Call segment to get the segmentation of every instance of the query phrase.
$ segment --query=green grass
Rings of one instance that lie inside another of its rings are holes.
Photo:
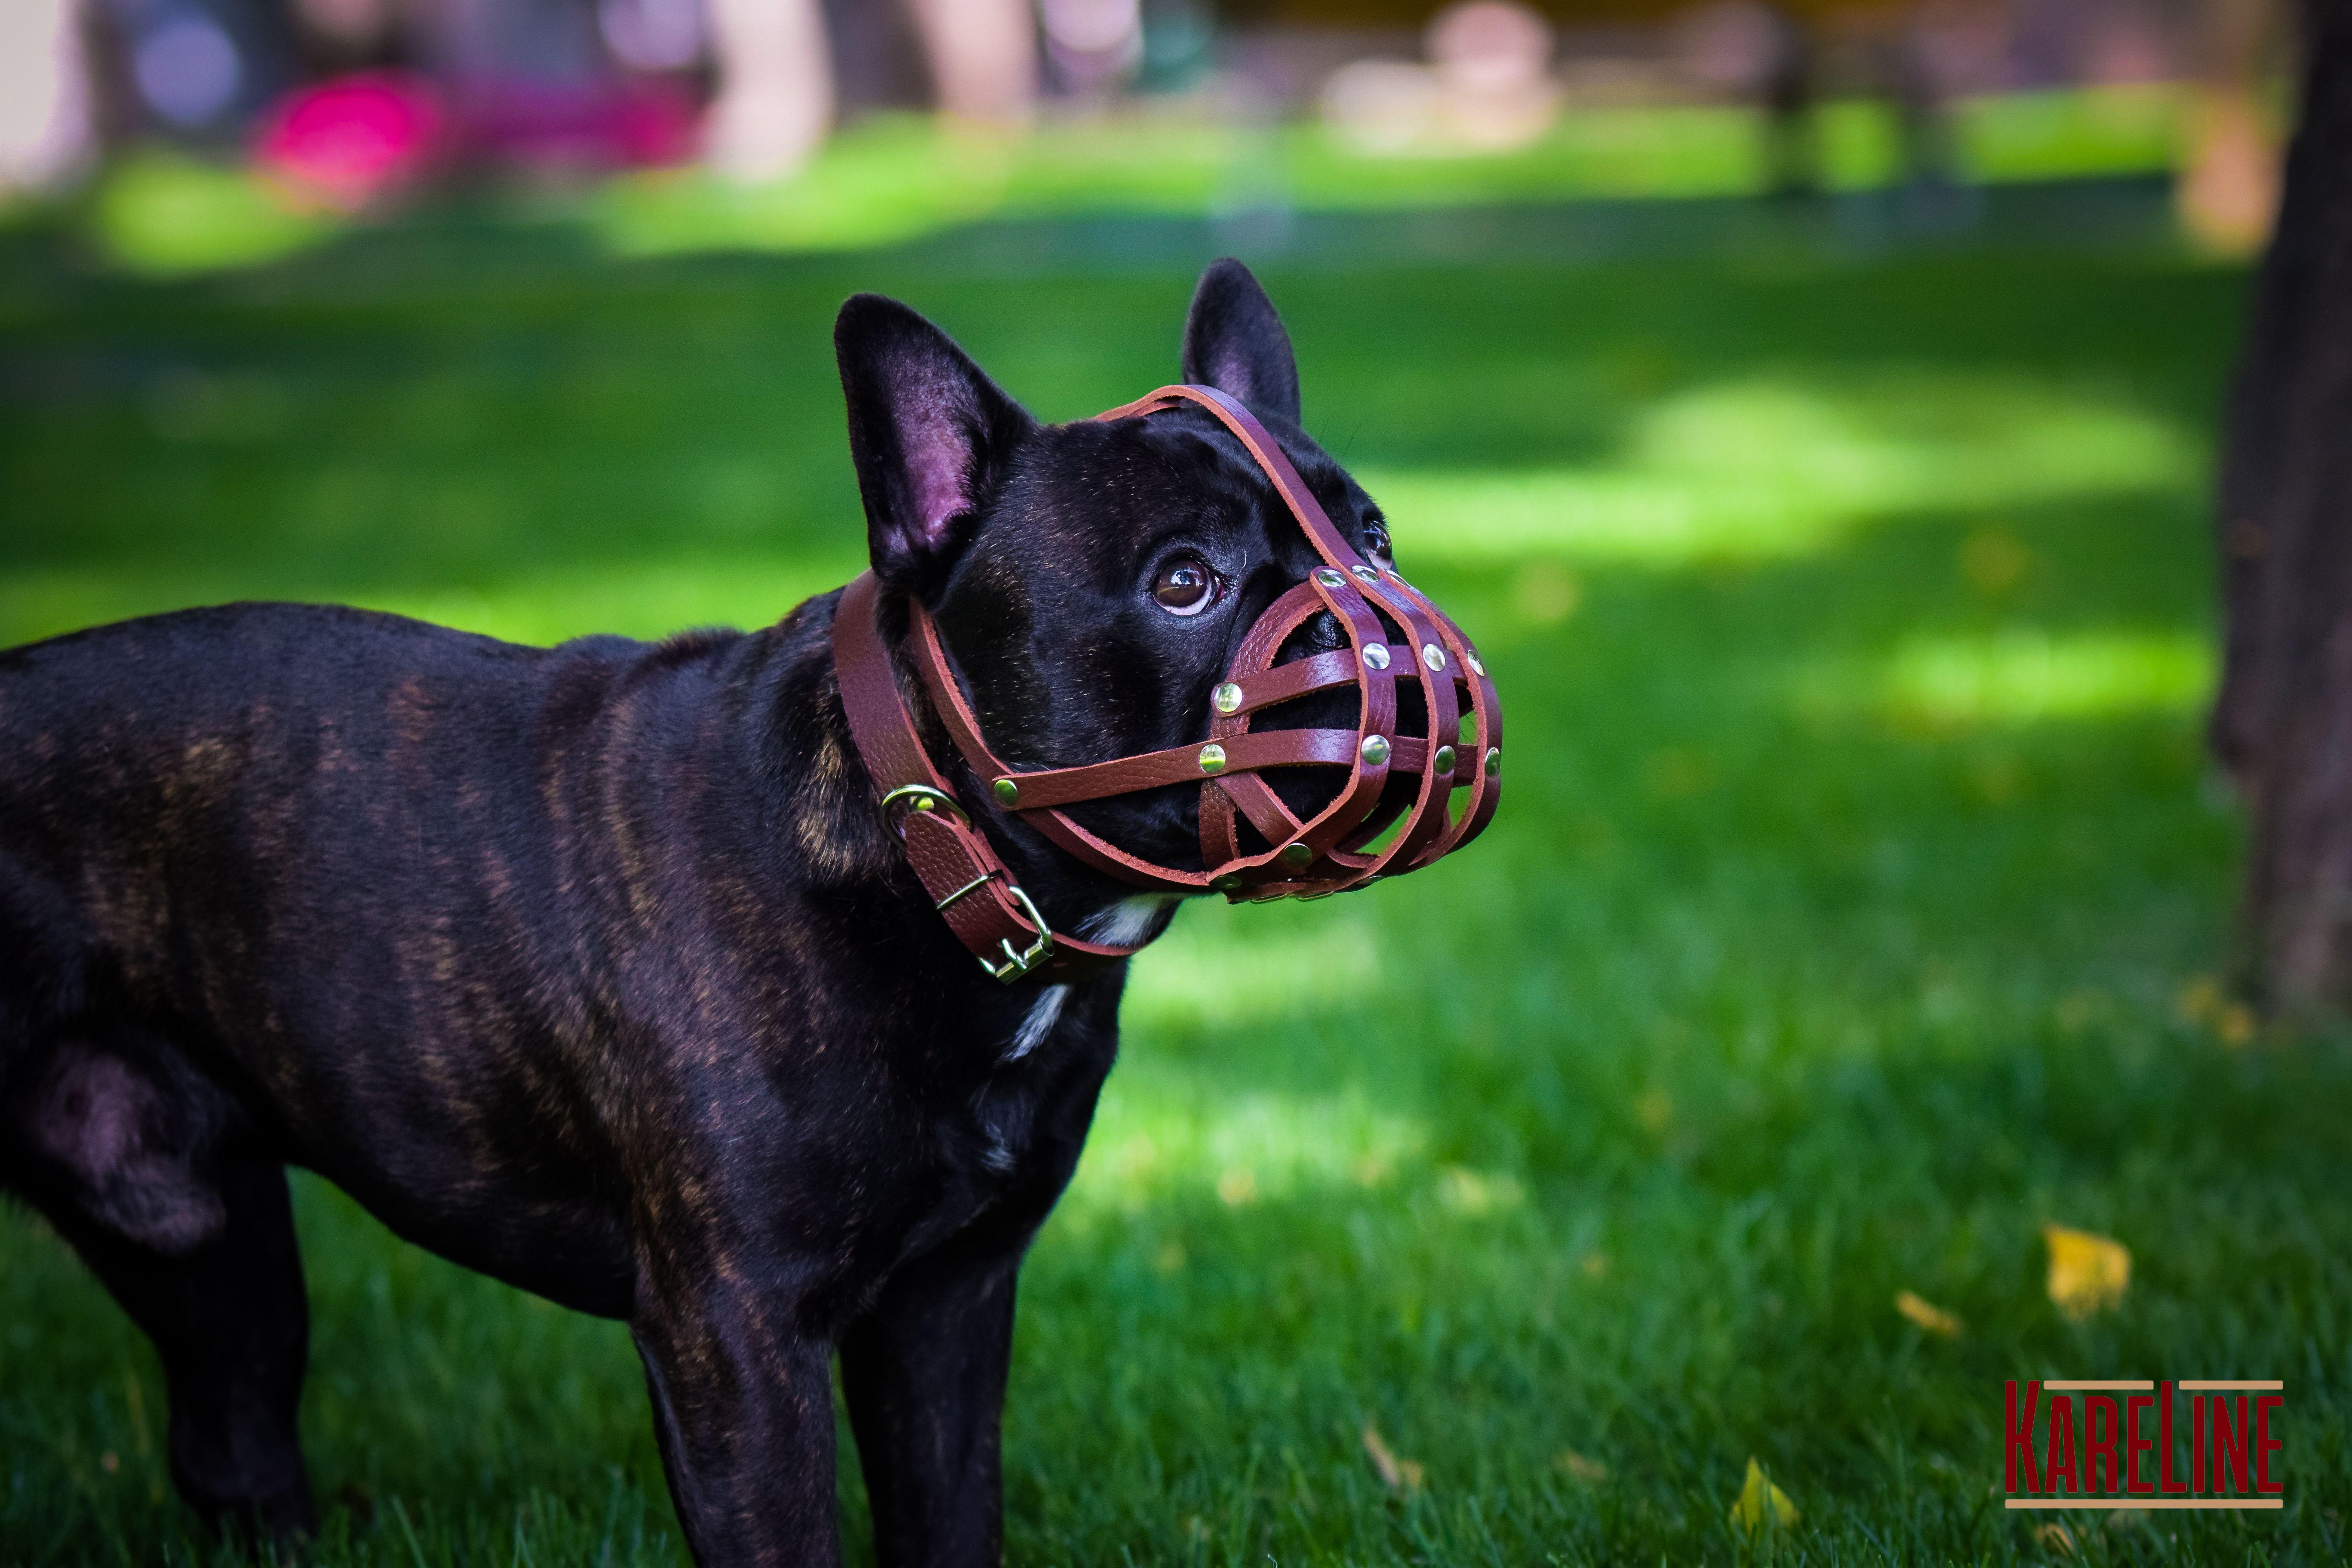
[[[1983,256],[1267,275],[1300,348],[1312,425],[1390,506],[1402,559],[1479,639],[1507,698],[1510,798],[1475,850],[1347,900],[1271,909],[1194,908],[1137,968],[1125,1047],[1082,1172],[1027,1268],[1007,1428],[1010,1559],[1042,1565],[2056,1560],[1998,1500],[2001,1380],[2020,1376],[2282,1376],[2287,1384],[2286,1512],[2075,1526],[2087,1562],[2342,1562],[2352,1495],[2352,1058],[2334,1037],[2227,1045],[2182,1002],[2223,952],[2240,826],[2207,782],[2197,733],[2210,664],[2204,476],[2242,278],[2171,260]],[[832,306],[853,287],[905,293],[1048,416],[1111,405],[1170,377],[1187,275],[974,281],[900,258],[611,262],[551,231],[392,231],[277,269],[170,286],[80,279],[27,239],[0,254],[0,642],[164,606],[247,595],[346,598],[525,638],[769,618],[855,569],[859,533],[826,338]],[[310,1181],[297,1189],[317,1321],[305,1429],[333,1564],[674,1563],[680,1556],[625,1336],[426,1258]],[[205,1561],[161,1474],[161,1391],[145,1345],[37,1223],[0,1218],[0,1559],[43,1565]],[[2070,1324],[2042,1291],[2044,1220],[2111,1234],[2134,1252],[2132,1289],[2115,1311]],[[1726,1519],[1753,1455],[1803,1512],[1793,1531],[1752,1545]],[[1958,1340],[1927,1337],[1891,1305],[1907,1289],[1966,1320]],[[1360,1447],[1369,1422],[1426,1480],[1393,1492]],[[857,1483],[844,1481],[853,1554],[865,1552]]]

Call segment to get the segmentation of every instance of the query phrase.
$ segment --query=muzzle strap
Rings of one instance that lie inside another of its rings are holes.
[[[1499,804],[1500,706],[1492,680],[1465,634],[1392,567],[1364,560],[1330,521],[1271,433],[1238,402],[1215,388],[1174,384],[1097,417],[1116,421],[1194,404],[1223,424],[1265,475],[1325,564],[1277,598],[1247,631],[1210,700],[1208,742],[1057,769],[1013,772],[989,747],[928,610],[908,599],[907,653],[946,732],[994,799],[1077,860],[1137,886],[1181,894],[1219,891],[1236,900],[1334,893],[1431,863],[1477,837]],[[1001,981],[1039,973],[1066,979],[1137,951],[1054,934],[930,760],[898,687],[891,653],[875,620],[879,587],[869,572],[848,585],[837,606],[832,635],[845,710],[889,826],[903,839],[910,863],[960,941]],[[1201,871],[1158,865],[1112,845],[1069,816],[1069,805],[1187,783],[1200,785]],[[1360,693],[1354,729],[1254,728],[1280,704],[1348,685]],[[1302,820],[1263,777],[1268,771],[1298,767],[1347,768],[1348,779],[1328,803]],[[1346,638],[1345,646],[1277,663],[1295,636],[1326,615]],[[1421,702],[1421,734],[1399,733],[1399,683],[1412,681]],[[1245,850],[1244,823],[1267,847]]]
[[[1392,567],[1366,562],[1331,522],[1272,434],[1244,405],[1214,387],[1172,385],[1097,417],[1108,422],[1195,405],[1216,418],[1244,445],[1326,563],[1276,601],[1244,636],[1223,684],[1241,692],[1233,707],[1213,704],[1210,742],[1069,768],[1018,773],[988,747],[928,614],[910,605],[910,654],[949,734],[998,801],[1080,861],[1139,886],[1189,895],[1214,889],[1236,900],[1328,894],[1429,864],[1478,836],[1500,801],[1500,705],[1491,679],[1465,634]],[[1108,842],[1069,817],[1065,805],[1185,781],[1200,783],[1203,871],[1187,871],[1150,862]],[[1253,730],[1255,714],[1292,697],[1353,682],[1361,695],[1355,731]],[[1310,765],[1348,766],[1351,773],[1335,799],[1302,822],[1259,775],[1267,769]],[[1325,613],[1343,630],[1349,647],[1278,666],[1274,662],[1295,633]],[[1424,718],[1421,737],[1396,733],[1399,681],[1417,682]],[[1392,810],[1381,805],[1397,769],[1419,776],[1412,800]],[[1268,842],[1265,850],[1244,854],[1238,838],[1237,816]],[[1404,826],[1377,852],[1364,849],[1402,815]],[[1469,791],[1458,815],[1450,808],[1456,787]],[[1398,626],[1411,641],[1391,643],[1387,625]]]

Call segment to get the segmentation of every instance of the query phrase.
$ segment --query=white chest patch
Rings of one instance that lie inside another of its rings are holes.
[[[1176,899],[1169,895],[1139,895],[1124,900],[1083,920],[1078,930],[1087,940],[1119,945],[1139,942]],[[1057,1023],[1070,987],[1055,984],[1045,987],[1037,994],[1008,1044],[1002,1059],[1008,1062],[1021,1059],[1041,1045]]]
[[[1003,1059],[1009,1061],[1021,1059],[1036,1047],[1055,1027],[1070,988],[1065,984],[1053,984],[1044,988],[1031,1005],[1008,1045]]]
[[[1088,940],[1125,946],[1142,940],[1163,912],[1177,900],[1175,895],[1146,894],[1127,898],[1085,920],[1080,931]]]

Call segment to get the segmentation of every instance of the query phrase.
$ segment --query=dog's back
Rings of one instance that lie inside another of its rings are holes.
[[[147,1241],[201,1240],[212,1209],[198,1193],[223,1125],[331,1175],[411,1234],[458,1233],[495,1272],[587,1305],[624,1285],[539,1277],[534,1260],[551,1252],[584,1258],[614,1249],[606,1218],[578,1204],[591,1114],[523,1152],[551,1206],[513,1208],[514,1171],[487,1169],[482,1125],[512,1111],[549,1058],[592,1035],[574,887],[599,879],[594,856],[611,838],[574,820],[603,793],[601,741],[656,650],[614,637],[535,650],[366,611],[247,604],[133,620],[0,654],[0,1107],[12,1114],[0,1166],[38,1162]],[[473,1213],[465,1194],[499,1177],[501,1213]],[[370,1123],[401,1129],[360,1149],[339,1130]],[[665,705],[656,678],[643,706],[658,718]]]
[[[245,605],[183,612],[105,626],[0,653],[0,946],[9,952],[5,1002],[15,1009],[70,1013],[104,1005],[94,987],[137,1006],[192,1015],[235,1004],[226,995],[173,994],[188,965],[235,964],[265,934],[249,928],[258,909],[315,920],[322,911],[296,877],[340,883],[338,898],[363,897],[390,872],[381,855],[400,840],[404,808],[437,806],[436,784],[457,763],[477,776],[522,767],[545,653],[352,609],[288,605]],[[462,726],[446,722],[457,704],[469,710]]]

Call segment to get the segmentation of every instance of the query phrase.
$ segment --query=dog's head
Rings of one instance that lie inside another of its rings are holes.
[[[1201,742],[1210,734],[1212,695],[1245,633],[1274,601],[1322,563],[1259,466],[1218,419],[1194,407],[1127,419],[1040,426],[934,325],[898,302],[866,294],[843,307],[835,335],[874,570],[886,589],[918,598],[932,612],[991,745],[1016,771],[1064,767]],[[1273,434],[1332,522],[1366,558],[1385,563],[1391,551],[1381,512],[1361,488],[1301,429],[1298,378],[1289,338],[1267,296],[1242,264],[1225,259],[1202,276],[1183,331],[1181,377],[1236,398]],[[1103,837],[1162,866],[1199,868],[1198,785],[1141,791],[1072,808],[1072,816]],[[1353,689],[1289,704],[1274,727],[1355,724]],[[1337,769],[1294,769],[1268,782],[1302,815],[1333,798]],[[1345,646],[1340,628],[1328,614],[1308,620],[1284,655]]]

